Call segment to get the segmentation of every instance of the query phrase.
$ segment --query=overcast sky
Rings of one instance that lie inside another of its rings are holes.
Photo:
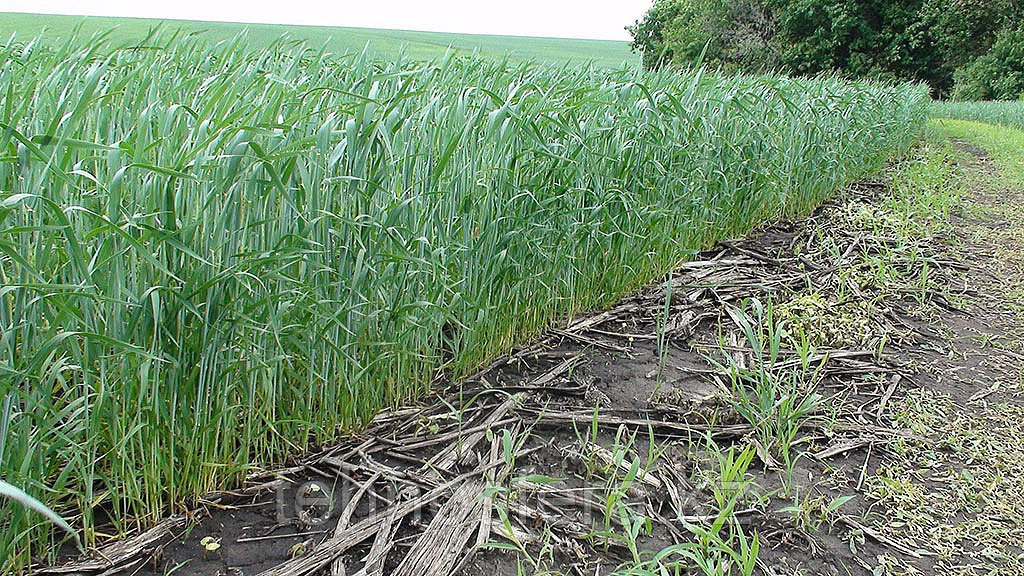
[[[654,0],[509,0],[498,2],[478,0],[278,0],[273,2],[228,0],[0,0],[0,11],[85,15],[119,16],[290,24],[306,24],[455,32],[627,40],[630,35],[622,28],[640,17]]]

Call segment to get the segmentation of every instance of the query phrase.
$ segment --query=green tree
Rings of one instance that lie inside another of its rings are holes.
[[[952,87],[955,76],[965,74],[957,71],[967,67],[984,55],[992,48],[1000,31],[1012,26],[1024,19],[1024,3],[1019,0],[926,0],[921,12],[921,26],[927,29],[932,45],[940,57],[933,74],[935,80],[928,80],[937,86],[939,94],[946,95]]]
[[[643,65],[646,69],[657,69],[673,61],[674,53],[678,39],[674,39],[670,42],[667,37],[676,26],[677,17],[682,14],[686,4],[685,0],[656,0],[655,4],[647,12],[644,17],[626,28],[634,38],[631,46],[632,50],[641,54]]]
[[[1024,19],[1024,0],[719,0],[658,0],[645,17],[629,28],[634,35],[634,49],[644,54],[644,65],[653,68],[668,64],[691,65],[703,56],[702,62],[728,69],[753,72],[775,69],[785,73],[808,75],[836,71],[850,76],[927,82],[936,96],[947,96],[953,87],[955,71],[963,78],[979,78],[983,70],[969,66],[992,49],[998,32]]]
[[[1015,99],[1024,99],[1024,28],[1015,30],[1007,29],[999,33],[990,50],[970,64],[958,70],[955,74],[955,87],[953,91],[954,99],[967,100],[990,99],[1010,100]]]
[[[699,62],[735,71],[762,71],[775,67],[778,62],[777,51],[771,41],[777,23],[763,0],[657,0],[645,17],[628,28],[634,38],[632,48],[643,55],[644,66],[650,70],[669,64],[685,66]]]
[[[783,46],[782,63],[787,70],[800,74],[812,74],[827,71],[840,71],[851,75],[910,80],[935,81],[928,73],[936,64],[938,59],[925,30],[920,25],[919,16],[923,0],[896,2],[889,0],[774,0],[772,6],[778,15],[780,24],[776,40]]]

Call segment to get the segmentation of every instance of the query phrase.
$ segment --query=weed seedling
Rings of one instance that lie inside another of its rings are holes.
[[[730,308],[729,313],[745,339],[751,357],[749,363],[723,349],[721,359],[709,358],[713,365],[729,376],[732,408],[752,426],[756,440],[767,453],[766,457],[780,458],[785,471],[792,470],[799,456],[794,453],[794,447],[801,429],[818,413],[821,396],[814,391],[825,359],[816,367],[811,365],[812,350],[806,344],[800,348],[799,363],[783,362],[779,358],[783,336],[781,327],[775,322],[772,303],[765,305],[754,298],[745,302],[743,308]]]

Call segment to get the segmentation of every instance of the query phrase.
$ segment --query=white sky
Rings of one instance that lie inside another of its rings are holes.
[[[288,24],[304,24],[474,33],[628,40],[629,36],[623,28],[642,16],[653,0],[462,0],[277,0],[273,1],[163,0],[0,0],[0,11],[82,15],[115,16]]]

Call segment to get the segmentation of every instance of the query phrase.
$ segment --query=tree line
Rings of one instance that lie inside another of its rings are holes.
[[[704,64],[729,71],[751,73],[778,72],[797,75],[812,75],[834,71],[852,77],[926,82],[935,97],[969,100],[982,99],[1016,99],[1024,97],[1024,0],[657,0],[643,18],[627,28],[633,36],[632,48],[641,54],[645,68]]]

